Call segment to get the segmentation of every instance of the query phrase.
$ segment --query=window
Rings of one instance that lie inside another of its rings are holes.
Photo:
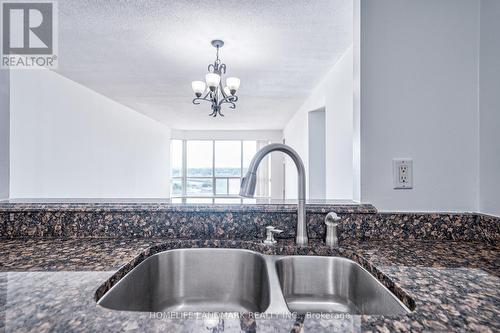
[[[243,140],[171,140],[171,196],[173,202],[186,203],[231,203],[254,202],[254,200],[239,198],[239,191],[241,179],[247,171],[251,160],[260,147],[266,145],[269,141]],[[256,195],[265,197],[269,196],[270,180],[270,166],[267,157],[259,167],[258,181]]]

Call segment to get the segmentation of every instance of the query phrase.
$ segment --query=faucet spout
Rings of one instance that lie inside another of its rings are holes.
[[[256,175],[258,167],[265,156],[274,151],[279,151],[284,153],[291,157],[297,167],[298,175],[298,215],[296,235],[296,244],[299,246],[307,246],[308,242],[306,223],[306,206],[305,202],[306,186],[305,170],[303,162],[299,155],[294,149],[287,145],[274,143],[266,146],[259,150],[253,158],[250,164],[246,175],[242,180],[240,191],[240,196],[247,197],[253,197],[255,193],[257,175]]]

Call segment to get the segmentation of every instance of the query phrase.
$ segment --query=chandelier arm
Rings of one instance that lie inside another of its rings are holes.
[[[220,90],[218,86],[215,91],[211,94],[211,99],[214,106],[217,107],[220,105],[219,102],[219,92]],[[220,86],[220,83],[219,84]]]
[[[227,99],[223,99],[219,102],[219,106],[220,105],[227,103],[232,104],[230,103],[234,104],[235,101],[229,98],[225,98]]]
[[[221,93],[223,98],[222,100],[224,100],[229,97],[225,92],[222,86],[222,79],[219,83],[219,89]]]
[[[230,104],[229,108],[234,109],[236,108],[236,106],[234,102],[228,100],[224,101],[224,100],[220,102],[220,105],[225,104]]]
[[[236,95],[232,95],[223,99],[219,102],[219,106],[220,105],[225,103],[232,104],[234,107],[230,107],[234,109],[235,108],[235,102],[239,101],[238,100],[238,97]]]
[[[206,96],[204,97],[202,98],[203,97],[198,97],[193,99],[192,103],[196,105],[199,105],[201,100],[202,101],[212,102],[212,100],[205,97],[208,97]]]

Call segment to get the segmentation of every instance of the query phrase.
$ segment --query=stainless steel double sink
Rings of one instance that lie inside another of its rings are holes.
[[[98,301],[99,305],[111,309],[129,311],[174,312],[253,312],[273,314],[302,313],[339,313],[381,315],[405,314],[410,312],[406,306],[373,276],[358,264],[348,259],[340,257],[298,256],[270,256],[247,250],[237,249],[202,249],[177,249],[161,252],[146,259],[121,279]]]

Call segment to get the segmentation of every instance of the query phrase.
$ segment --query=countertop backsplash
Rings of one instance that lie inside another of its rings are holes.
[[[264,238],[265,226],[272,225],[285,231],[277,237],[283,239],[294,238],[297,216],[295,203],[282,201],[252,204],[210,205],[176,204],[166,200],[124,200],[106,201],[46,199],[37,201],[18,200],[0,201],[0,237],[5,238],[118,238],[122,237],[188,239],[231,239],[252,240]],[[342,218],[339,222],[339,241],[352,240],[409,240],[413,239],[432,240],[477,241],[495,242],[500,240],[500,218],[481,214],[469,213],[405,213],[377,212],[376,208],[369,204],[359,204],[347,202],[323,202],[307,203],[307,216],[308,234],[311,239],[322,239],[325,233],[324,218],[329,211],[335,212]]]

